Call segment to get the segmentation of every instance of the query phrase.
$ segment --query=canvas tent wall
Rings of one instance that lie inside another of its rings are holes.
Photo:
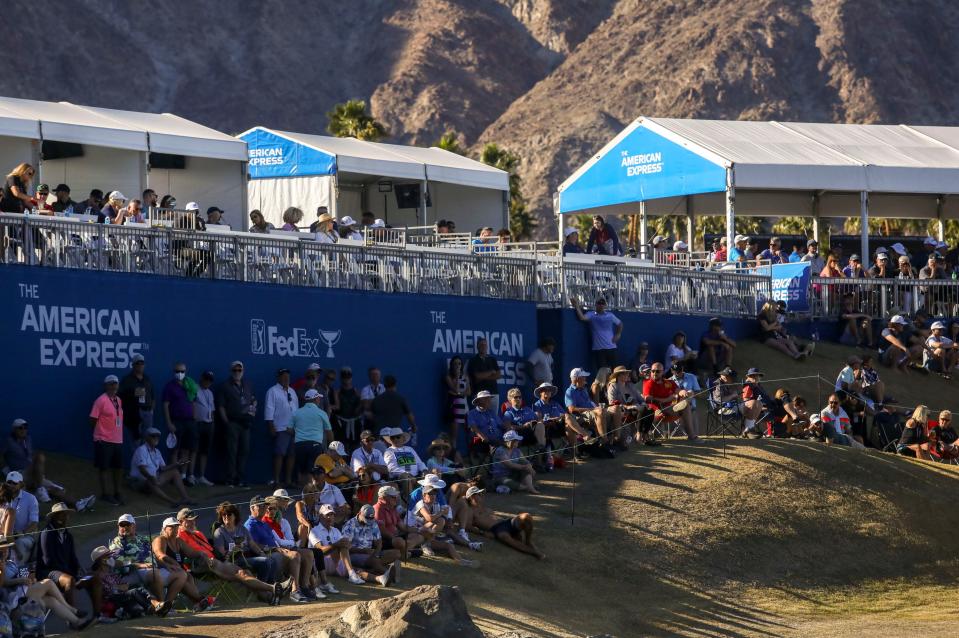
[[[440,218],[453,219],[462,230],[485,225],[500,227],[506,224],[505,195],[508,191],[508,174],[473,160],[435,148],[420,148],[273,130],[257,126],[239,136],[249,147],[249,207],[261,209],[268,221],[281,226],[283,210],[291,206],[303,209],[307,223],[314,219],[317,206],[325,206],[337,217],[349,215],[355,218],[367,209],[394,226],[431,224]]]
[[[868,254],[868,217],[959,219],[959,128],[944,127],[687,120],[640,117],[558,187],[557,201],[561,224],[564,215],[587,213],[658,215],[688,215],[690,228],[696,215],[726,215],[728,243],[732,243],[735,215],[775,216],[794,215],[811,217],[814,227],[822,217],[860,217],[863,253]]]
[[[0,159],[8,169],[25,160],[38,166],[38,178],[34,183],[46,182],[52,187],[61,182],[70,185],[73,199],[83,200],[92,188],[120,190],[130,198],[138,197],[148,185],[160,194],[172,193],[183,203],[191,200],[213,204],[235,212],[238,224],[246,221],[245,165],[246,145],[232,137],[171,114],[151,114],[11,98],[0,98]],[[52,159],[41,155],[42,142],[64,142],[79,145],[82,155]],[[150,154],[162,154],[182,159],[183,169],[150,168]]]

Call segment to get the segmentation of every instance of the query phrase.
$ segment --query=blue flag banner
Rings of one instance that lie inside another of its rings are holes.
[[[771,288],[772,292],[772,298],[777,301],[781,300],[786,301],[787,312],[809,312],[808,292],[810,279],[810,262],[797,262],[765,266],[754,269],[756,274],[771,276],[772,280]]]

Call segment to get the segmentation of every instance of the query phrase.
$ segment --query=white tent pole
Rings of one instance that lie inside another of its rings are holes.
[[[687,242],[689,246],[688,250],[691,252],[694,250],[695,214],[691,204],[691,200],[689,196],[685,197],[687,236]]]
[[[244,223],[253,224],[249,219],[250,206],[249,205],[249,173],[248,162],[245,161],[240,163],[241,177],[241,207],[243,218],[246,222]]]
[[[726,171],[726,229],[727,251],[731,251],[735,244],[733,240],[735,235],[735,180],[734,167],[729,167]]]
[[[868,193],[865,191],[860,191],[860,198],[861,252],[861,257],[867,264],[870,255],[869,248],[869,236]]]
[[[943,211],[945,195],[939,195],[937,198],[937,240],[941,242],[944,241],[944,228]]]
[[[42,152],[43,138],[42,121],[38,122],[39,139],[33,148],[33,163],[36,168],[37,178],[36,184],[43,183],[44,179],[43,172],[43,163]]]
[[[560,211],[560,192],[554,193],[553,202],[554,215],[557,217],[558,239],[559,245],[561,250],[565,239],[565,217]]]
[[[820,205],[820,196],[818,192],[813,194],[812,203],[812,207],[813,239],[818,242],[819,240],[819,227]],[[866,259],[867,256],[863,255],[862,258]],[[805,247],[801,247],[801,250],[805,250]]]
[[[645,201],[639,201],[640,211],[639,213],[640,217],[640,254],[642,254],[643,247],[648,243],[648,220]]]

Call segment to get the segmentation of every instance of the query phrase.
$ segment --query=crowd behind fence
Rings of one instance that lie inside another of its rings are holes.
[[[533,243],[517,244],[507,251],[452,250],[405,241],[324,244],[292,236],[228,232],[206,232],[145,224],[114,225],[89,223],[74,219],[0,214],[0,259],[1,263],[343,289],[512,299],[563,306],[571,295],[590,301],[603,294],[613,309],[736,317],[754,316],[757,302],[770,296],[770,277],[740,272],[654,268],[651,263],[625,259],[615,263],[573,263]]]
[[[888,319],[897,314],[913,315],[922,310],[934,317],[956,317],[959,313],[959,281],[949,279],[845,278],[811,277],[809,293],[811,315],[815,318],[839,319],[845,312],[844,307],[860,313],[866,314],[875,319]]]

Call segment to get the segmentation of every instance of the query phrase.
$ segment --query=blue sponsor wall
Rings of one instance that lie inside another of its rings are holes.
[[[708,317],[629,312],[613,312],[623,323],[623,332],[618,348],[618,361],[624,365],[631,366],[639,344],[645,341],[649,344],[651,361],[662,361],[667,347],[676,331],[685,331],[689,346],[697,350],[700,337],[707,329]],[[540,337],[551,336],[559,343],[554,357],[554,380],[561,389],[569,384],[568,372],[575,367],[582,367],[595,375],[590,356],[591,344],[588,324],[580,321],[572,309],[550,309],[538,311],[538,331]],[[724,329],[729,336],[735,340],[754,338],[757,333],[755,319],[723,319]]]
[[[275,382],[275,369],[289,366],[296,380],[314,360],[325,368],[352,367],[357,388],[366,384],[366,369],[373,364],[398,377],[400,392],[406,396],[417,418],[419,448],[424,449],[442,426],[444,394],[441,378],[451,355],[472,356],[478,336],[488,336],[491,350],[503,366],[502,393],[511,385],[527,386],[522,361],[536,345],[537,313],[533,303],[451,297],[382,294],[227,282],[198,281],[128,274],[6,266],[0,268],[0,293],[4,302],[0,320],[0,338],[6,361],[0,377],[5,396],[0,411],[0,430],[5,434],[14,417],[28,419],[36,447],[90,458],[93,446],[87,416],[107,374],[126,375],[132,355],[142,353],[158,393],[171,376],[172,364],[182,359],[195,379],[206,369],[214,371],[218,382],[226,378],[231,360],[243,360],[259,401],[248,478],[264,481],[269,470],[268,439],[262,417],[264,392]]]

